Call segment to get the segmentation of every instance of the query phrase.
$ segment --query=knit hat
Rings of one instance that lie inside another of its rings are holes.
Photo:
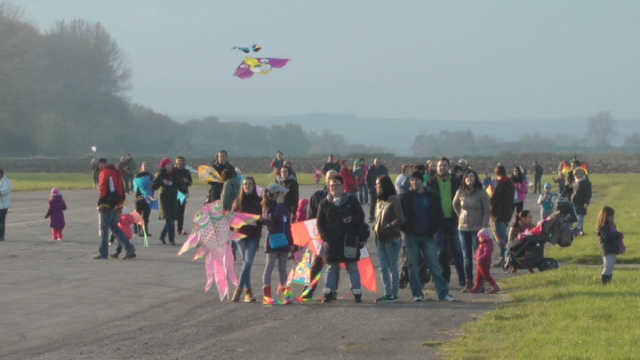
[[[553,186],[549,183],[545,183],[544,186],[545,189],[551,189],[552,187]]]
[[[417,178],[422,180],[424,177],[423,173],[417,170],[414,170],[411,174],[410,179]]]
[[[60,195],[60,193],[58,188],[52,188],[51,192],[51,196],[56,196]]]
[[[492,235],[491,231],[487,228],[482,228],[477,234],[478,238],[482,240],[487,240],[491,241],[492,239]]]
[[[165,158],[160,161],[160,168],[164,168],[167,165],[172,163],[171,159],[167,158]]]
[[[286,193],[285,194],[289,192],[289,189],[284,188],[282,185],[275,183],[271,183],[273,184],[268,185],[267,190],[269,194],[284,193]]]

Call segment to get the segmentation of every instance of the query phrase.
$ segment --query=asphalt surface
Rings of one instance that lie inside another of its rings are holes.
[[[442,357],[437,348],[423,344],[448,340],[461,334],[461,325],[496,307],[507,295],[461,294],[454,268],[450,293],[460,301],[452,303],[438,301],[433,284],[426,284],[424,303],[413,303],[409,289],[400,289],[400,301],[389,304],[374,303],[374,299],[382,295],[382,282],[378,280],[378,295],[365,291],[362,304],[355,304],[351,297],[328,304],[315,303],[297,303],[286,306],[266,307],[259,303],[220,302],[215,285],[208,294],[203,292],[206,280],[203,261],[191,261],[194,251],[178,257],[179,246],[162,245],[157,238],[164,222],[157,220],[157,212],[152,212],[150,247],[142,247],[134,237],[138,258],[131,260],[91,260],[99,244],[96,204],[97,190],[62,191],[68,209],[65,213],[67,223],[62,243],[51,243],[48,222],[44,217],[50,192],[13,193],[13,206],[7,216],[6,241],[0,245],[0,359],[215,359],[248,358],[281,359],[306,358],[409,358],[438,359]],[[265,258],[262,247],[255,259],[252,275],[254,294],[260,295]],[[206,189],[193,189],[187,212],[189,218],[200,206]],[[343,271],[339,296],[345,295],[348,287],[347,274]],[[313,186],[302,186],[300,196],[308,196],[317,189]],[[512,275],[493,268],[493,275],[499,280]],[[371,238],[369,247],[375,265],[378,261],[374,243]],[[538,211],[531,194],[526,208]],[[235,264],[236,274],[240,273],[241,263],[239,259]],[[273,284],[277,283],[277,270],[273,271]],[[294,286],[294,294],[299,295],[302,288]],[[178,245],[187,238],[177,237]]]

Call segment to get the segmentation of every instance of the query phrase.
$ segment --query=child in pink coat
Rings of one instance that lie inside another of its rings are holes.
[[[307,208],[309,203],[309,199],[303,199],[299,200],[296,216],[296,222],[300,222],[308,220],[307,219]]]
[[[480,293],[483,281],[486,280],[492,287],[491,293],[497,293],[500,289],[496,282],[491,276],[490,272],[491,264],[491,258],[493,251],[493,242],[490,229],[484,228],[479,231],[477,235],[479,242],[475,255],[475,261],[477,265],[476,272],[476,278],[474,287],[468,292],[475,293]]]
[[[64,238],[62,232],[66,224],[65,223],[64,211],[67,209],[66,204],[57,188],[52,188],[49,203],[49,207],[45,217],[50,219],[50,227],[52,230],[52,241],[60,241]]]
[[[129,241],[133,237],[133,233],[131,225],[136,224],[134,215],[129,213],[128,209],[124,208],[118,222],[118,226],[123,232]],[[122,250],[122,245],[119,241],[115,252],[109,256],[113,258],[118,258]],[[115,238],[113,234],[111,234],[111,237]],[[135,254],[132,255],[135,257]]]

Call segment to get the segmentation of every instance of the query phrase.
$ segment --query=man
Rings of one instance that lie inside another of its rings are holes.
[[[375,188],[375,184],[376,180],[379,176],[386,175],[388,176],[388,171],[386,167],[381,164],[381,160],[379,158],[375,158],[373,164],[369,169],[366,176],[366,183],[369,191],[370,203],[369,219],[369,223],[373,223],[374,219],[374,215],[376,206],[377,197]]]
[[[401,169],[402,173],[396,178],[395,182],[395,186],[396,192],[399,197],[410,188],[410,181],[409,176],[411,172],[411,166],[408,164],[403,164]]]
[[[123,182],[126,194],[130,193],[129,185],[127,181],[129,177],[129,171],[127,162],[125,158],[126,157],[120,157],[120,161],[117,167],[121,174],[122,178],[122,182]]]
[[[369,168],[366,164],[365,158],[360,158],[360,165],[361,169],[360,173],[360,177],[358,180],[358,197],[361,205],[369,205],[369,192],[366,183],[366,176],[368,172]]]
[[[334,157],[331,153],[328,157],[327,161],[324,165],[322,170],[322,174],[326,174],[329,170],[335,170],[338,174],[341,170],[340,163],[334,162]]]
[[[423,175],[418,171],[414,171],[410,176],[411,189],[400,198],[405,219],[402,229],[405,235],[409,260],[409,275],[411,291],[415,302],[421,302],[424,298],[420,276],[420,260],[422,255],[431,274],[440,300],[451,302],[456,301],[449,293],[448,286],[443,277],[437,258],[437,249],[434,237],[441,225],[443,218],[443,212],[440,197],[438,193],[423,187]]]
[[[360,243],[367,240],[358,238],[358,229],[364,225],[364,213],[360,204],[356,198],[343,192],[343,180],[338,174],[329,181],[329,196],[320,202],[317,217],[317,225],[318,231],[325,245],[325,257],[327,264],[323,302],[327,303],[336,300],[337,281],[340,270],[340,263],[344,263],[350,278],[352,292],[356,303],[362,303],[362,293],[359,270],[357,264],[360,258]]]
[[[533,165],[534,169],[534,194],[538,193],[542,194],[542,189],[541,180],[543,173],[543,169],[536,160]]]
[[[193,185],[193,181],[189,170],[185,168],[186,162],[185,158],[182,156],[178,156],[175,161],[175,167],[174,171],[177,176],[181,178],[183,183],[187,190],[191,186]],[[178,203],[177,224],[177,231],[178,235],[187,235],[187,232],[183,230],[184,222],[184,215],[186,207],[186,198],[184,203]],[[189,195],[188,192],[184,194],[188,199]]]
[[[276,159],[273,159],[270,166],[274,171],[274,176],[277,178],[284,164],[283,154],[281,151],[277,151]]]
[[[460,243],[458,229],[458,217],[453,208],[453,199],[460,185],[461,177],[455,177],[449,173],[450,162],[446,157],[442,157],[437,164],[437,176],[428,180],[427,186],[432,190],[439,193],[444,216],[443,221],[438,231],[439,259],[445,281],[449,284],[451,276],[450,264],[448,254],[450,248],[458,276],[460,286],[465,286],[465,280],[462,250]]]
[[[128,193],[133,193],[133,179],[136,171],[135,164],[130,154],[127,154],[127,156],[125,160],[125,168],[127,171],[127,175],[124,179],[125,183],[125,188],[127,188],[131,191],[126,193],[130,194]]]
[[[237,175],[234,166],[228,162],[228,154],[226,150],[222,150],[216,155],[216,159],[212,162],[212,168],[217,171],[217,173],[221,175],[224,170],[229,170],[229,177],[234,179]],[[210,188],[207,203],[211,203],[221,199],[221,195],[224,184],[223,182],[209,182]]]
[[[464,159],[460,159],[458,162],[458,164],[463,172],[467,169],[468,165],[467,161]]]
[[[490,200],[490,223],[494,236],[496,236],[500,249],[500,260],[492,265],[495,267],[503,267],[506,245],[508,240],[507,233],[508,226],[512,215],[514,203],[515,186],[511,180],[507,175],[506,169],[503,165],[498,165],[495,170],[496,180],[495,188],[492,196]]]
[[[101,244],[99,248],[99,254],[93,256],[92,259],[108,259],[108,249],[109,229],[114,234],[116,238],[124,248],[126,253],[123,259],[131,259],[136,258],[135,249],[118,225],[125,196],[122,178],[122,173],[112,164],[107,165],[107,159],[101,158],[98,163],[100,169],[98,209],[100,213],[101,235]]]

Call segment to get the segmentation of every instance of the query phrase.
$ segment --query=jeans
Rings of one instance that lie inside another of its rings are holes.
[[[109,229],[113,233],[120,244],[124,246],[126,253],[129,253],[135,251],[135,249],[126,236],[118,226],[118,222],[122,211],[119,209],[109,210],[105,209],[100,212],[101,220],[101,244],[99,248],[100,257],[108,257]]]
[[[267,263],[264,270],[263,275],[263,286],[271,286],[271,275],[276,262],[278,262],[279,280],[282,287],[286,286],[288,276],[286,266],[289,253],[282,251],[280,252],[273,252],[267,253]]]
[[[359,185],[358,190],[358,198],[360,203],[363,204],[368,204],[369,202],[369,192],[367,187],[364,183],[363,185]]]
[[[4,209],[0,209],[0,240],[4,240],[5,232],[5,227],[6,215],[8,211],[8,208]]]
[[[410,285],[413,296],[417,296],[422,295],[422,286],[420,278],[420,256],[424,257],[426,265],[430,272],[440,299],[442,300],[449,292],[448,286],[442,275],[442,271],[438,263],[437,248],[435,241],[426,235],[422,236],[406,233],[405,238],[409,260],[409,275]]]
[[[160,239],[165,239],[168,233],[168,235],[170,244],[175,242],[175,220],[173,219],[165,219],[165,225],[162,230],[160,234]]]
[[[583,231],[584,227],[584,221],[585,215],[577,215],[577,228],[579,231]]]
[[[442,270],[443,278],[449,283],[451,276],[448,254],[448,248],[450,248],[460,283],[464,283],[465,277],[463,263],[463,258],[458,231],[458,230],[453,223],[453,219],[449,218],[445,218],[438,231],[439,259]]]
[[[504,260],[505,256],[506,245],[508,241],[507,231],[509,223],[507,222],[491,222],[492,229],[501,239],[496,239],[498,243],[500,250],[500,261]],[[505,242],[499,240],[502,239]]]
[[[238,246],[240,247],[243,261],[243,266],[241,272],[240,272],[238,288],[241,289],[246,288],[251,289],[251,283],[250,274],[253,262],[259,242],[259,238],[254,237],[252,238],[248,237],[237,241]]]
[[[377,242],[377,246],[379,261],[379,266],[386,295],[398,296],[399,284],[399,269],[398,265],[399,255],[402,245],[402,238],[396,238],[384,242],[380,241]]]
[[[340,268],[339,263],[334,263],[332,264],[327,264],[327,270],[325,278],[325,290],[328,289],[333,292],[337,292],[337,285]],[[356,261],[344,262],[349,276],[352,291],[357,289],[357,293],[361,291],[361,287],[360,276]]]
[[[473,276],[473,269],[474,255],[478,247],[479,241],[477,235],[478,231],[471,231],[459,230],[460,241],[462,249],[464,264],[465,279],[472,282]]]
[[[374,192],[369,191],[370,199],[370,203],[369,201],[370,206],[370,210],[369,219],[372,220],[375,218],[375,211],[377,200],[377,194]]]

